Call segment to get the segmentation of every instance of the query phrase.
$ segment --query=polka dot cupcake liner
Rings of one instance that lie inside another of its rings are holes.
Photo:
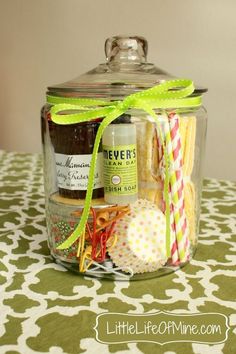
[[[114,232],[117,236],[117,241],[114,247],[109,250],[109,255],[116,266],[120,267],[124,271],[128,268],[132,269],[133,273],[140,273],[156,271],[165,264],[167,260],[166,249],[166,221],[165,216],[162,212],[156,205],[149,201],[144,199],[140,199],[130,205],[131,211],[118,221],[114,228]]]

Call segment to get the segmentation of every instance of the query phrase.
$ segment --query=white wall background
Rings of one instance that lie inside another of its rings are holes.
[[[39,113],[44,101],[46,87],[51,84],[63,82],[85,72],[104,61],[104,41],[107,37],[118,34],[137,34],[146,37],[149,43],[149,61],[178,76],[192,78],[197,84],[209,87],[209,93],[205,95],[204,102],[209,114],[208,137],[205,170],[205,176],[236,180],[236,164],[235,160],[236,146],[236,0],[228,0],[97,0],[0,0],[0,145],[0,149],[34,152],[40,151],[40,124]]]

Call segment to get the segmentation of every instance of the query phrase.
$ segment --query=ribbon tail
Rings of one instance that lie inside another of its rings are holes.
[[[62,244],[57,247],[57,249],[61,250],[69,248],[80,236],[85,229],[86,223],[88,219],[90,208],[92,198],[94,179],[95,172],[96,166],[97,155],[101,139],[105,129],[111,122],[125,112],[127,108],[123,108],[122,105],[118,105],[117,107],[104,118],[99,127],[96,136],[92,155],[89,174],[87,190],[84,207],[79,224],[75,229],[71,235]]]

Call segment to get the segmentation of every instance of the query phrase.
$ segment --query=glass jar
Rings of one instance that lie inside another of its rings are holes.
[[[206,132],[206,112],[200,103],[202,94],[208,90],[201,88],[195,88],[185,97],[179,97],[183,105],[174,97],[182,89],[178,85],[182,81],[146,62],[147,50],[147,42],[143,37],[129,36],[125,37],[118,36],[107,39],[105,46],[107,62],[71,81],[58,85],[48,87],[48,100],[41,113],[45,185],[46,213],[48,236],[48,243],[53,259],[67,268],[87,275],[117,279],[144,279],[169,273],[188,263],[196,250],[199,224],[202,176],[202,165],[204,153]],[[114,113],[130,95],[146,92],[152,96],[152,92],[147,90],[154,87],[162,88],[165,83],[177,83],[162,97],[166,102],[156,100],[150,111],[144,98],[137,104],[123,105],[119,115]],[[89,185],[90,172],[93,177],[92,191]],[[98,137],[100,129],[102,132],[100,141]],[[109,124],[102,130],[107,119]],[[56,113],[60,122],[54,120]],[[53,107],[58,110],[53,116]],[[79,121],[74,121],[74,116],[79,117]],[[97,138],[97,154],[95,147]],[[85,211],[88,207],[87,218]]]

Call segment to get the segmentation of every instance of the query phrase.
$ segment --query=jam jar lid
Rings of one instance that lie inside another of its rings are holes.
[[[48,86],[48,94],[52,95],[72,97],[85,97],[104,98],[112,100],[121,99],[128,95],[154,86],[168,80],[176,79],[176,77],[164,71],[153,64],[147,62],[148,43],[146,39],[140,36],[115,36],[108,38],[105,42],[106,63],[101,64],[84,74],[72,80],[56,85]],[[197,87],[193,93],[198,95],[207,91],[207,88]]]

